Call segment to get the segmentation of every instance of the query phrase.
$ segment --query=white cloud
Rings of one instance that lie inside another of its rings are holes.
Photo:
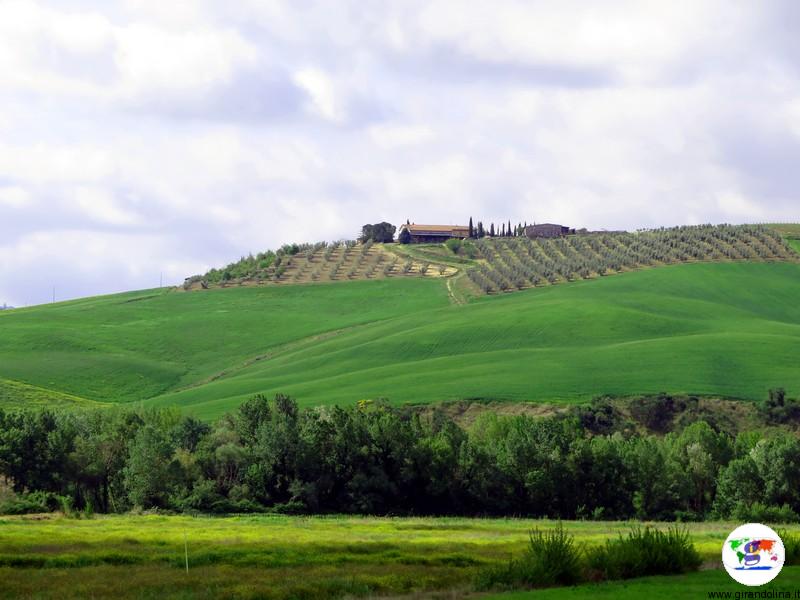
[[[369,134],[375,144],[384,149],[388,149],[397,147],[422,144],[431,140],[435,136],[429,127],[423,126],[380,124],[369,128]]]
[[[8,187],[0,187],[0,206],[19,209],[31,205],[33,201],[31,194],[24,188],[17,186],[10,186]]]
[[[114,158],[110,147],[93,144],[54,142],[50,143],[38,142],[23,142],[14,144],[0,141],[0,176],[15,179],[33,184],[50,184],[68,181],[77,182],[106,181],[113,176]]]
[[[178,278],[284,242],[353,237],[366,221],[463,221],[550,220],[591,227],[630,228],[691,222],[796,219],[800,178],[793,159],[800,151],[800,55],[774,28],[785,19],[773,5],[702,2],[569,1],[561,4],[501,0],[492,4],[450,0],[413,0],[382,3],[255,1],[229,2],[82,1],[69,7],[59,1],[0,0],[0,304],[48,299],[43,280],[64,277],[63,294],[79,295],[152,284],[161,268]]]
[[[726,217],[733,221],[742,221],[759,222],[764,220],[766,215],[760,206],[752,200],[745,197],[737,191],[720,191],[717,195],[716,201],[719,208]]]
[[[512,0],[500,3],[454,0],[434,0],[426,5],[419,18],[417,35],[427,44],[449,44],[469,56],[489,62],[510,62],[556,65],[583,68],[604,67],[631,79],[652,81],[670,62],[681,59],[709,38],[710,30],[725,31],[727,25],[745,11],[728,3],[681,1],[671,2],[649,1],[624,1],[593,3],[571,0],[559,3],[557,10],[552,4]]]
[[[309,93],[311,100],[311,110],[326,119],[336,122],[341,122],[345,116],[341,104],[336,95],[335,87],[331,79],[321,70],[310,66],[299,70],[295,73],[294,80]]]
[[[229,81],[237,68],[254,66],[257,54],[254,47],[235,32],[225,31],[202,30],[176,33],[147,25],[135,24],[119,28],[116,32],[117,43],[115,59],[120,79],[119,92],[126,99],[152,94],[190,91],[197,94],[207,93],[214,85]]]
[[[108,190],[101,188],[79,186],[74,191],[74,200],[82,213],[92,221],[105,224],[126,226],[140,224],[143,220],[133,212],[121,207]]]

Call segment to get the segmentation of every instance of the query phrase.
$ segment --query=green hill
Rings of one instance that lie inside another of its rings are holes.
[[[788,262],[723,262],[680,265],[628,272],[610,277],[482,297],[463,305],[451,303],[445,279],[403,277],[325,285],[242,287],[191,292],[151,290],[0,313],[0,379],[36,387],[37,393],[57,392],[61,400],[108,402],[144,401],[145,405],[177,405],[204,417],[216,417],[253,393],[281,391],[296,396],[302,405],[351,403],[360,399],[385,397],[396,403],[420,403],[467,398],[531,401],[576,401],[607,393],[620,396],[667,391],[750,399],[762,398],[770,387],[783,386],[795,394],[800,388],[800,371],[796,367],[800,344],[800,264]],[[14,402],[4,393],[3,406]]]
[[[356,281],[341,285],[246,287],[187,293],[170,290],[149,290],[0,312],[0,378],[31,384],[47,390],[62,391],[88,400],[115,402],[141,400],[213,378],[230,369],[300,344],[314,344],[320,335],[328,335],[342,329],[377,322],[398,316],[448,305],[447,293],[440,281],[417,278],[402,278],[380,281]]]

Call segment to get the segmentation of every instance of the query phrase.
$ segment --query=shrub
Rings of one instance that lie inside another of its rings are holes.
[[[178,497],[172,499],[173,505],[180,510],[187,511],[212,511],[215,503],[220,501],[222,498],[218,492],[213,481],[203,479],[196,482],[191,490]]]
[[[455,254],[459,254],[458,253],[462,246],[462,240],[453,238],[454,239],[449,239],[445,242],[445,246],[451,251]]]
[[[760,410],[768,423],[775,424],[784,424],[794,422],[800,420],[800,401],[787,397],[784,389],[779,388],[769,390],[769,396],[767,400],[759,405]]]
[[[474,259],[477,255],[477,249],[474,243],[467,241],[463,241],[461,248],[461,254],[466,257],[470,259]]]
[[[749,505],[742,502],[738,502],[733,512],[733,519],[742,522],[765,523],[795,523],[800,522],[800,517],[789,505],[785,504],[781,506],[769,506],[757,501]]]
[[[690,539],[688,530],[675,527],[669,529],[665,532],[649,527],[644,528],[636,527],[625,536],[620,535],[618,539],[607,541],[605,545],[594,547],[587,554],[588,566],[596,578],[609,580],[626,579],[651,575],[679,574],[697,570],[702,562]]]
[[[502,567],[485,570],[478,575],[477,585],[480,589],[522,587],[545,587],[557,585],[571,585],[582,580],[582,567],[579,547],[575,545],[574,537],[564,530],[563,524],[559,523],[554,529],[542,531],[538,529],[531,531],[529,545],[524,555]]]
[[[651,430],[659,432],[665,432],[669,429],[674,416],[686,408],[684,401],[678,401],[664,392],[655,397],[643,397],[633,400],[630,405],[630,412],[632,417],[647,427]]]
[[[51,512],[59,508],[62,498],[52,493],[37,491],[28,493],[16,494],[4,500],[0,505],[0,514],[7,515],[16,515]]]
[[[290,244],[284,244],[278,251],[279,254],[287,255],[291,256],[296,254],[300,252],[300,246],[295,243]]]

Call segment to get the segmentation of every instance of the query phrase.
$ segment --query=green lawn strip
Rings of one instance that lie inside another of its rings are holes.
[[[709,598],[709,592],[728,592],[744,594],[740,598],[781,597],[777,595],[768,596],[770,592],[788,591],[793,598],[795,591],[800,591],[800,567],[785,567],[774,581],[766,586],[755,588],[744,586],[737,583],[723,570],[715,569],[684,575],[648,577],[634,580],[585,585],[566,588],[557,588],[482,595],[483,600],[521,600],[525,599],[542,600],[619,599],[637,600],[644,598],[655,600],[691,599],[696,600]],[[757,595],[747,596],[748,591],[757,594],[764,592],[764,596]]]
[[[476,264],[475,260],[460,256],[455,254],[444,246],[439,244],[405,245],[396,244],[392,246],[386,246],[386,249],[402,257],[406,257],[421,261],[425,261],[435,263],[443,263],[461,269]]]

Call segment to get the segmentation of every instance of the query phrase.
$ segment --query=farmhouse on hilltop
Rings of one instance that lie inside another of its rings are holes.
[[[545,223],[527,226],[525,229],[526,236],[530,238],[554,238],[561,237],[572,234],[575,234],[575,230],[568,227],[556,224]]]
[[[464,239],[469,237],[469,226],[443,225],[430,225],[404,224],[400,226],[399,234],[401,237],[406,230],[410,236],[409,243],[440,243],[453,238]]]

